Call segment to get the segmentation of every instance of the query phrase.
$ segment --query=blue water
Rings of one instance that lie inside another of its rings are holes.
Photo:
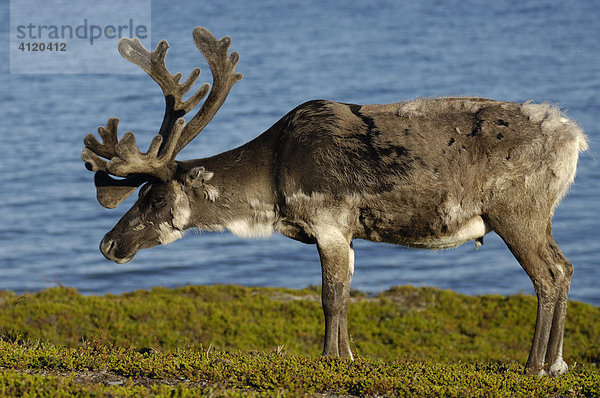
[[[322,98],[363,104],[391,102],[425,96],[478,96],[515,101],[537,100],[561,104],[571,117],[579,121],[590,139],[590,151],[581,155],[576,183],[556,212],[554,224],[555,239],[575,267],[570,298],[600,305],[599,172],[598,157],[600,101],[600,3],[587,1],[385,1],[339,2],[312,0],[297,2],[279,1],[202,1],[188,2],[152,1],[152,44],[165,37],[171,44],[167,61],[170,70],[188,73],[198,63],[205,79],[211,75],[191,42],[192,27],[203,24],[218,36],[230,35],[241,58],[238,68],[245,76],[233,89],[225,105],[204,132],[179,155],[180,159],[209,156],[241,144],[264,131],[292,108],[309,99]],[[58,284],[75,287],[84,293],[115,293],[156,286],[225,283],[300,288],[321,282],[317,248],[278,236],[265,240],[243,240],[226,233],[192,233],[173,244],[140,252],[131,264],[118,265],[105,260],[98,250],[98,242],[132,203],[132,198],[116,210],[103,209],[96,201],[92,177],[79,158],[83,137],[113,116],[121,117],[120,132],[134,130],[141,147],[146,147],[161,121],[164,103],[158,86],[144,75],[8,75],[8,28],[1,34],[0,179],[0,288],[17,292],[34,291]],[[532,294],[531,282],[501,241],[493,232],[477,252],[471,243],[455,249],[436,253],[356,240],[356,270],[352,287],[375,293],[398,284],[437,286],[471,294]],[[8,27],[8,5],[1,4],[0,20]]]

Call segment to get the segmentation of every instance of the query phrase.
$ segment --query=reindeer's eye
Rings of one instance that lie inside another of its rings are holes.
[[[142,219],[134,219],[129,222],[129,224],[130,228],[135,231],[139,231],[144,229],[146,227]]]
[[[163,196],[158,196],[154,198],[152,202],[152,206],[154,209],[158,209],[165,206],[166,204],[166,198]]]

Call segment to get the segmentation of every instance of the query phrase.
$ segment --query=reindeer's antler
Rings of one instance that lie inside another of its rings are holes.
[[[185,128],[182,133],[181,138],[176,148],[176,152],[178,152],[197,136],[210,121],[224,102],[232,87],[235,83],[242,79],[243,75],[235,72],[235,68],[239,60],[239,55],[236,51],[228,55],[228,50],[232,40],[226,36],[218,41],[207,29],[200,27],[196,27],[193,32],[194,41],[197,47],[202,53],[208,62],[213,78],[213,87],[201,109],[193,118]]]
[[[169,44],[164,40],[160,41],[154,51],[150,52],[136,39],[122,38],[119,43],[119,51],[124,58],[137,65],[159,84],[165,96],[165,112],[162,124],[158,133],[154,138],[147,152],[141,153],[137,147],[134,134],[128,131],[119,141],[117,137],[118,118],[113,118],[108,121],[106,127],[99,127],[98,132],[102,140],[102,144],[91,134],[85,137],[82,158],[86,163],[87,168],[98,173],[95,180],[100,203],[106,207],[115,207],[145,181],[139,175],[152,176],[166,182],[171,178],[176,168],[175,157],[189,142],[195,138],[210,121],[224,102],[233,85],[243,77],[234,71],[240,56],[235,52],[228,54],[231,39],[227,37],[218,40],[207,30],[198,26],[193,32],[194,42],[209,64],[213,77],[213,85],[207,98],[201,108],[187,125],[182,117],[196,107],[209,91],[207,82],[185,102],[182,97],[189,91],[200,75],[200,68],[195,68],[184,82],[180,83],[181,73],[171,74],[166,67],[165,59]],[[122,180],[112,179],[107,173],[126,178]]]

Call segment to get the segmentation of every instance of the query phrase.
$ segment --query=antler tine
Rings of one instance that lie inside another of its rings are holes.
[[[92,171],[105,170],[107,169],[107,162],[99,157],[102,157],[109,160],[116,156],[115,146],[118,142],[117,135],[117,131],[119,120],[118,118],[112,118],[107,121],[106,127],[102,126],[98,127],[98,133],[102,140],[101,144],[93,134],[88,134],[84,139],[84,143],[85,147],[82,152],[81,157],[88,169]]]
[[[182,73],[171,74],[166,67],[165,60],[169,45],[166,40],[161,40],[157,45],[154,51],[150,52],[144,47],[138,39],[123,38],[119,41],[118,48],[120,53],[124,58],[133,63],[142,69],[154,80],[158,83],[166,97],[170,95],[175,99],[173,107],[176,110],[184,110],[185,114],[197,105],[207,93],[209,88],[208,84],[203,84],[198,91],[187,100],[183,102],[183,97],[190,89],[199,77],[201,72],[199,68],[194,68],[186,80],[180,84]]]
[[[164,181],[168,180],[174,171],[176,164],[172,161],[175,155],[175,148],[185,124],[184,118],[178,118],[159,156],[159,151],[163,142],[163,137],[157,134],[152,141],[147,153],[141,153],[137,147],[134,134],[128,131],[117,144],[115,148],[117,156],[113,158],[108,164],[107,168],[108,172],[114,175],[124,177],[135,173],[152,175]]]
[[[234,84],[242,79],[243,75],[235,72],[235,68],[239,60],[239,56],[237,52],[232,52],[229,56],[228,51],[232,40],[228,37],[217,40],[210,31],[202,27],[196,27],[193,32],[194,41],[197,47],[207,60],[213,76],[213,85],[210,93],[199,111],[186,126],[177,145],[175,152],[177,153],[199,134],[202,130],[212,119],[220,107],[221,107]]]
[[[110,160],[119,156],[116,148],[118,144],[117,131],[119,120],[118,118],[112,118],[107,121],[106,127],[102,126],[98,127],[98,133],[103,142],[101,144],[93,134],[88,134],[84,139],[84,148],[81,155],[87,169],[96,172],[94,179],[99,203],[106,208],[115,208],[142,184],[150,179],[144,174],[139,174],[127,175],[126,178],[117,180],[111,177],[107,173],[110,163],[101,158]]]

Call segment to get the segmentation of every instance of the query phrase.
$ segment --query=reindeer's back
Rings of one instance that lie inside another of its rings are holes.
[[[544,167],[557,157],[564,157],[564,153],[578,152],[586,147],[585,138],[579,128],[555,107],[545,104],[522,104],[475,98],[438,98],[382,105],[357,105],[323,101],[311,101],[300,106],[285,117],[285,126],[280,140],[279,161],[289,172],[289,188],[310,192],[333,193],[364,192],[374,194],[392,191],[403,185],[444,185],[449,181],[461,181],[461,185],[469,185],[474,180],[489,180],[511,173],[530,173],[532,168]]]

